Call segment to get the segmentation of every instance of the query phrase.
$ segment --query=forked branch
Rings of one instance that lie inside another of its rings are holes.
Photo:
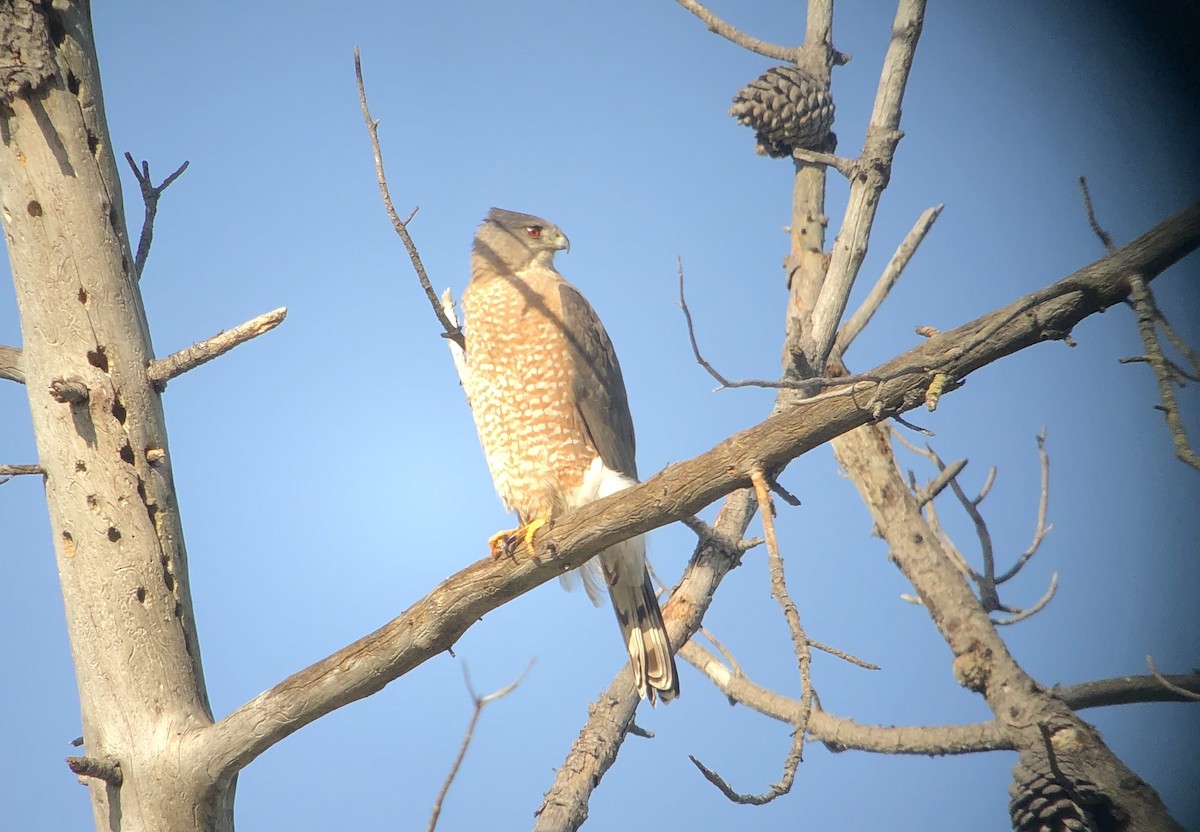
[[[185,161],[159,185],[153,185],[148,161],[143,161],[140,169],[129,152],[125,152],[125,157],[139,185],[145,209],[145,214],[135,257],[135,274],[139,281],[147,261],[153,238],[153,228],[159,200],[163,192],[184,173],[190,162]]]

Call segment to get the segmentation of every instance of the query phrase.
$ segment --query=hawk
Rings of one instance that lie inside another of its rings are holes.
[[[466,392],[494,484],[506,508],[517,512],[519,528],[493,536],[490,542],[493,555],[517,535],[530,542],[536,530],[559,514],[636,484],[635,436],[621,370],[613,346],[597,315],[581,293],[558,273],[552,262],[557,251],[570,249],[568,239],[556,225],[535,216],[493,208],[477,231],[473,244],[471,279],[461,299],[466,318]],[[678,677],[665,627],[646,565],[644,537],[639,536],[604,550],[581,571],[594,603],[596,578],[586,568],[599,566],[631,660],[635,685],[642,698],[669,700],[679,694]]]

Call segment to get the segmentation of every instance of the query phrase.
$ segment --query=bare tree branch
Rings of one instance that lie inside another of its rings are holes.
[[[924,211],[892,256],[879,278],[859,307],[841,327],[835,340],[832,354],[841,356],[870,321],[890,292],[945,206],[940,204]]]
[[[695,0],[676,0],[679,4],[700,19],[710,31],[746,49],[769,58],[794,62],[800,54],[801,47],[786,47],[765,42],[747,35],[721,19]]]
[[[787,590],[783,564],[774,525],[774,512],[765,475],[759,467],[751,470],[751,479],[758,505],[758,512],[763,524],[768,554],[769,571],[772,589],[771,594],[779,605],[787,622],[800,672],[802,709],[795,727],[792,745],[786,758],[781,778],[761,794],[742,794],[735,791],[718,775],[693,756],[688,757],[702,774],[730,800],[739,804],[763,805],[791,791],[800,761],[803,757],[803,743],[812,709],[813,691],[810,675],[811,653],[807,637],[802,627],[796,607]]]
[[[448,319],[427,275],[418,251],[408,231],[407,225],[417,213],[416,207],[407,219],[401,220],[392,203],[384,169],[382,154],[378,138],[378,121],[372,118],[369,110],[362,71],[360,53],[357,46],[354,51],[355,73],[361,108],[371,143],[380,193],[388,216],[396,233],[400,237],[427,298],[444,330],[443,336],[457,343],[459,347],[465,349],[465,341],[462,331]]]
[[[801,340],[802,351],[815,371],[822,373],[833,348],[837,328],[846,307],[850,292],[866,253],[871,229],[881,195],[889,180],[892,160],[901,135],[899,128],[902,101],[924,17],[925,0],[900,0],[892,30],[892,37],[886,54],[874,108],[860,160],[864,163],[863,171],[852,181],[845,215],[831,254],[828,268]]]
[[[17,476],[41,474],[43,470],[41,466],[36,464],[28,465],[21,465],[0,465],[0,476],[8,477]]]
[[[25,377],[22,352],[19,348],[6,345],[0,345],[0,378],[20,383],[25,383]]]
[[[867,725],[814,708],[809,718],[808,735],[810,740],[821,742],[834,751],[855,750],[878,753],[938,756],[1011,749],[1012,745],[996,721],[962,725],[934,726],[889,726]],[[1191,696],[1200,693],[1200,672],[1166,677],[1169,687],[1153,676],[1127,676],[1055,687],[1052,693],[1074,710],[1154,702],[1189,701]],[[706,676],[731,700],[776,720],[792,725],[797,723],[802,707],[801,702],[758,685],[739,671],[733,672],[694,639],[683,646],[678,655]]]
[[[1170,692],[1175,694],[1185,701],[1195,701],[1200,702],[1200,691],[1190,690],[1179,684],[1174,683],[1161,674],[1156,667],[1152,656],[1147,655],[1146,660],[1147,666],[1155,680]]]
[[[821,742],[833,751],[855,750],[891,754],[932,755],[963,754],[1010,748],[998,726],[990,722],[967,725],[935,726],[883,726],[862,724],[814,707],[810,712],[807,734],[809,740]],[[710,653],[693,640],[680,649],[678,655],[702,672],[733,702],[745,705],[762,714],[793,726],[797,725],[803,705],[800,701],[762,687],[740,673],[733,674]]]
[[[145,207],[145,214],[135,257],[135,274],[139,281],[144,269],[153,240],[153,228],[156,215],[158,202],[163,192],[184,173],[190,163],[186,160],[158,186],[153,185],[148,161],[143,161],[140,171],[131,154],[127,151],[124,155],[138,182]]]
[[[1052,600],[1056,593],[1058,585],[1058,573],[1053,571],[1047,592],[1032,606],[1023,610],[1009,606],[1003,606],[1004,610],[1013,614],[1007,618],[999,619],[991,619],[996,626],[1005,626],[1014,624],[1031,617],[1039,612]]]
[[[1038,511],[1034,534],[1030,544],[1009,570],[995,579],[995,584],[1002,584],[1012,579],[1038,551],[1046,535],[1053,527],[1046,522],[1049,496],[1049,458],[1045,448],[1046,432],[1044,428],[1037,438],[1041,475]],[[985,497],[994,481],[994,466],[992,472],[975,502],[976,506]]]
[[[1162,403],[1160,407],[1169,430],[1176,458],[1200,472],[1200,457],[1191,446],[1180,412],[1174,389],[1171,369],[1163,353],[1157,330],[1157,323],[1160,318],[1153,296],[1142,275],[1132,272],[1129,277],[1130,301],[1135,314],[1138,331],[1142,339],[1147,361],[1153,370]]]
[[[286,318],[287,308],[280,308],[258,316],[230,330],[224,331],[164,358],[152,361],[147,370],[150,381],[161,389],[168,381],[218,357],[237,346],[274,329]]]
[[[434,832],[447,794],[460,768],[470,744],[483,709],[492,702],[505,697],[514,692],[533,667],[535,660],[531,660],[519,677],[511,684],[490,694],[480,697],[473,688],[465,661],[462,666],[465,684],[474,706],[461,746],[449,773],[435,800],[426,832]]]
[[[1127,676],[1086,682],[1054,689],[1055,694],[1061,698],[1075,711],[1089,708],[1152,702],[1189,702],[1200,693],[1200,671],[1194,671],[1188,675],[1167,675]]]

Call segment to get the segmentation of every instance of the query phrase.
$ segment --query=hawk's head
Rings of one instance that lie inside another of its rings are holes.
[[[519,271],[534,263],[551,266],[555,252],[569,249],[569,240],[556,225],[536,216],[492,207],[476,234],[474,248],[476,253],[511,271]]]

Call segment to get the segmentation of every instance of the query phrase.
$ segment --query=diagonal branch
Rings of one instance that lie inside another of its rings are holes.
[[[842,355],[870,321],[890,292],[945,206],[941,204],[925,210],[894,253],[877,281],[860,306],[842,326],[837,335],[833,349],[833,355]]]
[[[474,690],[465,662],[462,667],[466,686],[473,703],[473,712],[458,753],[449,773],[435,800],[426,832],[434,832],[447,794],[461,766],[474,735],[474,732],[484,708],[492,702],[512,694],[532,669],[535,660],[531,660],[528,666],[514,682],[507,686],[490,694],[479,696]]]
[[[520,545],[512,559],[481,560],[450,577],[392,622],[262,693],[207,730],[188,735],[182,743],[216,777],[230,777],[273,744],[326,713],[372,693],[447,648],[486,613],[570,569],[620,541],[695,513],[719,498],[749,484],[753,466],[776,471],[792,459],[853,428],[919,405],[933,373],[942,372],[960,380],[976,369],[1040,341],[1057,338],[1087,316],[1122,301],[1128,288],[1125,276],[1135,270],[1153,276],[1200,245],[1200,203],[1167,220],[1122,249],[1070,275],[1033,300],[1027,298],[932,338],[875,370],[880,379],[873,398],[839,396],[785,408],[691,460],[673,465],[643,483],[564,515],[539,537],[537,554]],[[698,627],[711,590],[737,558],[726,553],[721,540],[705,542],[666,612],[673,644],[680,644]],[[724,509],[743,532],[751,514],[749,499]],[[610,689],[636,705],[628,678],[620,677]],[[1029,309],[1031,314],[1014,314],[1013,308]]]
[[[801,53],[801,47],[787,47],[765,42],[748,35],[715,15],[704,6],[695,0],[676,0],[680,5],[701,20],[710,31],[746,49],[769,58],[795,62]]]
[[[205,340],[178,351],[162,359],[153,360],[146,371],[151,382],[161,390],[170,380],[216,358],[237,346],[274,329],[286,318],[287,308],[280,308],[259,316],[230,330],[223,331]]]
[[[448,319],[427,275],[418,251],[408,231],[408,224],[416,214],[417,208],[406,219],[401,220],[393,205],[387,183],[378,135],[378,121],[371,117],[366,94],[359,49],[354,50],[355,74],[361,108],[371,143],[375,164],[377,179],[385,209],[395,231],[400,238],[408,254],[419,281],[444,331],[443,336],[455,342],[460,348],[465,349],[465,341],[462,331]]]

